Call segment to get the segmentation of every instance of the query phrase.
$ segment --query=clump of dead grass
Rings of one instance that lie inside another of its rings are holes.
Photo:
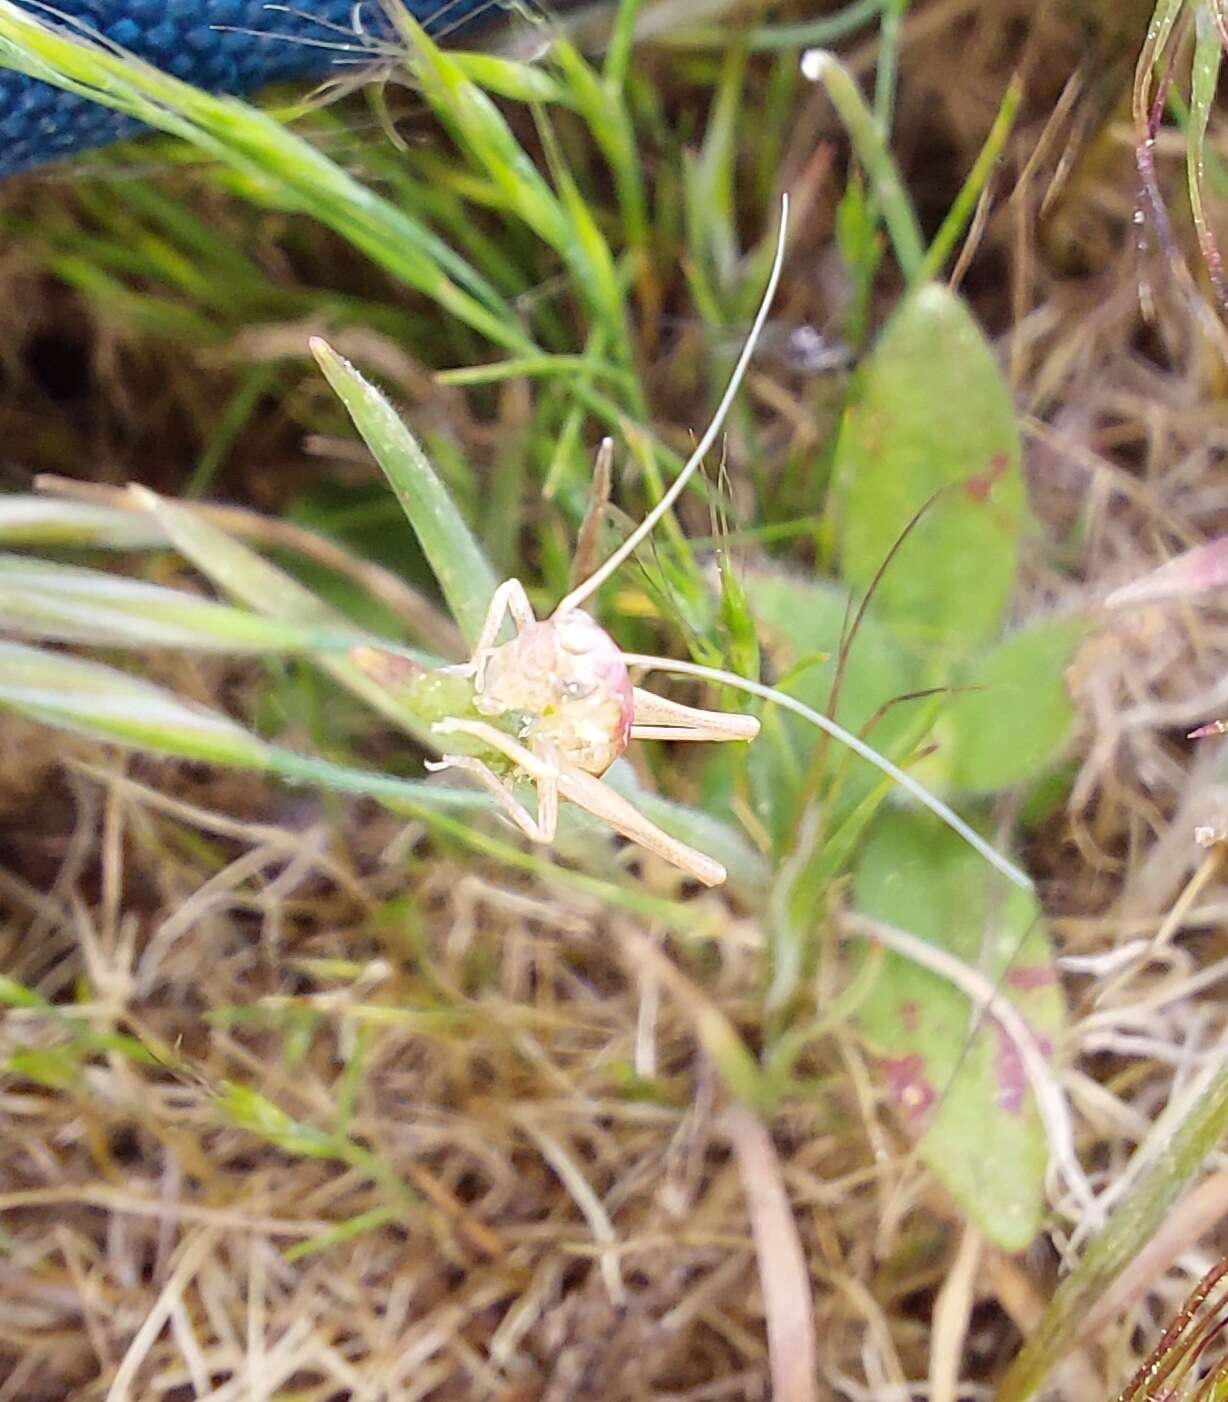
[[[368,808],[74,747],[6,719],[4,766],[14,785],[2,818],[0,969],[58,1004],[89,984],[72,1028],[40,1009],[9,1011],[0,1027],[0,1055],[41,1053],[43,1077],[7,1076],[0,1092],[0,1399],[242,1397],[759,1398],[772,1386],[766,1339],[797,1304],[796,1279],[756,1260],[754,1234],[772,1227],[772,1188],[785,1191],[811,1284],[821,1378],[850,1398],[903,1396],[928,1377],[936,1400],[985,1390],[1038,1314],[1056,1270],[1050,1253],[1004,1259],[959,1226],[881,1100],[861,1049],[838,1029],[808,1049],[800,1067],[809,1093],[776,1109],[766,1145],[740,1124],[695,1040],[693,1010],[646,953],[654,947],[754,1046],[762,1039],[762,930],[754,918],[710,894],[702,899],[721,936],[691,945],[570,892],[485,867]],[[1130,231],[1133,191],[1128,144],[1079,65],[1083,33],[1027,4],[948,3],[919,7],[906,26],[898,122],[900,162],[938,207],[976,153],[1029,26],[1024,70],[1038,75],[964,282],[980,314],[998,333],[1026,421],[1035,501],[1052,548],[1037,552],[1022,610],[1097,599],[1176,549],[1223,530],[1221,371],[1178,300],[1159,295],[1160,321],[1141,322]],[[1225,957],[1219,856],[1193,847],[1192,830],[1223,797],[1214,747],[1191,750],[1183,731],[1222,710],[1228,639],[1217,611],[1166,609],[1108,618],[1071,675],[1084,723],[1070,807],[1034,835],[1030,852],[1061,947],[1074,1014],[1065,1052],[1082,1153],[1101,1186],[1124,1183],[1166,1107],[1192,1095],[1228,1029],[1216,990]],[[112,394],[147,348],[141,335],[90,324],[98,378],[48,451],[36,363],[10,379],[0,422],[32,467],[97,457],[101,479],[148,478],[148,460],[176,461],[212,395],[186,355],[154,398]],[[1175,1219],[1139,1287],[1161,1313],[1204,1265],[1223,1172]],[[492,460],[527,408],[510,389],[483,419],[404,363],[393,376],[441,413],[474,462]],[[1146,1328],[1089,1340],[1061,1384],[1073,1395],[1108,1394],[1149,1340]],[[818,441],[811,386],[760,377],[769,449]],[[815,143],[836,134],[818,94],[797,117],[781,181],[817,177]],[[280,474],[240,448],[231,479],[262,504],[305,465],[287,436]],[[821,326],[832,308],[808,258],[793,258],[786,314]],[[155,1055],[146,1063],[95,1039],[63,1085],[48,1074],[83,1034],[130,1033]],[[831,210],[816,196],[799,239],[826,248]],[[175,679],[206,698],[235,681],[207,668]],[[766,1197],[747,1196],[747,1164],[764,1176]],[[264,1119],[232,1087],[259,1091]]]

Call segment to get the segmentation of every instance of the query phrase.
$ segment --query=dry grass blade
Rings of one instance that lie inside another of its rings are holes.
[[[972,1226],[965,1226],[953,1262],[934,1305],[933,1322],[933,1341],[929,1374],[930,1402],[955,1402],[958,1397],[968,1335],[979,1286],[979,1270],[985,1250],[984,1242]]]
[[[809,1272],[782,1177],[780,1162],[765,1124],[745,1105],[734,1105],[725,1114],[725,1126],[737,1155],[756,1249],[771,1361],[772,1393],[775,1402],[818,1402],[814,1307]]]
[[[701,792],[762,844],[733,858],[730,893],[695,892],[659,863],[642,861],[634,881],[590,828],[561,853],[602,862],[600,880],[365,800],[183,760],[119,753],[6,715],[0,725],[0,1400],[103,1398],[118,1378],[137,1402],[185,1396],[746,1402],[776,1393],[856,1402],[1029,1397],[1045,1375],[1062,1402],[1111,1398],[1153,1344],[1219,1243],[1222,1175],[1207,1156],[1222,1142],[1222,1116],[1197,1143],[1172,1133],[1220,1061],[1228,1032],[1228,903],[1191,834],[1201,824],[1228,827],[1228,780],[1216,746],[1187,747],[1182,734],[1228,696],[1223,568],[1212,547],[1163,607],[1097,613],[1101,628],[1068,675],[1080,722],[1070,810],[1038,793],[1025,803],[1028,869],[1062,953],[1061,1081],[1075,1156],[1099,1198],[1138,1180],[1132,1237],[1070,1240],[1081,1228],[1072,1194],[1050,1204],[1053,1247],[979,1261],[846,1019],[865,992],[831,914],[845,888],[801,912],[808,923],[790,996],[765,1009],[766,893],[778,867],[753,799],[727,776],[647,750],[618,779],[638,807],[656,782],[667,810]],[[608,431],[631,448],[618,497],[658,499],[672,472],[646,426],[685,454],[767,267],[761,234],[775,189],[801,190],[828,166],[845,195],[845,146],[827,93],[802,82],[789,52],[668,60],[627,47],[534,70],[460,65],[558,117],[551,232],[567,256],[541,244],[410,100],[390,108],[405,149],[371,150],[360,113],[323,113],[312,138],[339,154],[299,166],[297,142],[257,125],[287,161],[267,196],[301,206],[380,189],[358,245],[379,237],[383,274],[355,254],[355,243],[246,200],[252,167],[232,159],[215,189],[163,168],[156,189],[129,158],[7,190],[1,403],[10,484],[24,489],[24,464],[138,480],[167,497],[207,457],[234,362],[175,340],[216,313],[250,319],[278,392],[217,461],[219,487],[269,514],[201,506],[210,524],[260,549],[288,550],[376,595],[437,655],[461,656],[460,633],[394,571],[332,551],[288,520],[318,487],[361,516],[376,478],[367,452],[337,447],[340,419],[322,386],[298,381],[305,327],[354,346],[352,328],[378,303],[399,368],[355,352],[413,401],[413,420],[501,568],[521,568],[544,599],[581,583],[566,578],[592,459],[586,433]],[[1027,540],[1019,615],[1086,613],[1127,580],[1224,532],[1224,342],[1159,276],[1148,322],[1130,253],[1137,177],[1117,116],[1148,7],[942,0],[912,7],[900,39],[900,83],[887,170],[936,229],[982,150],[1017,66],[1027,75],[962,292],[1011,368],[1039,529]],[[857,266],[856,189],[847,198],[801,200],[779,302],[729,429],[730,533],[716,544],[746,576],[766,561],[820,574],[829,554],[818,518],[828,447],[846,398],[845,368],[803,372],[781,349],[800,331],[849,340],[855,355],[899,294],[868,241]],[[413,761],[394,726],[350,724],[357,706],[293,668],[158,652],[148,681],[219,714],[242,715],[286,745],[358,751],[372,773]],[[698,661],[721,646],[702,560],[685,549],[707,527],[703,501],[682,499],[670,540],[651,565],[682,627],[629,574],[601,600],[625,638],[690,630]],[[166,538],[108,489],[75,484],[80,501],[0,504],[5,548],[147,550]],[[622,330],[596,326],[570,250],[563,175],[590,198],[617,265],[631,352],[620,360]],[[249,1086],[317,1135],[275,1142],[219,1115],[216,1086]],[[726,202],[678,211],[706,112],[725,119],[728,156],[707,187]],[[1184,143],[1170,115],[1156,132],[1154,177],[1173,209],[1184,206]],[[1221,224],[1221,115],[1205,141],[1205,220]],[[385,1165],[422,1196],[413,1213],[357,1166]],[[498,110],[541,173],[532,113]],[[249,249],[258,276],[237,291],[218,270]],[[636,179],[651,171],[652,211],[631,231]],[[1084,1252],[1091,1276],[1066,1287],[1056,1258]],[[882,46],[843,57],[862,87]],[[354,1162],[304,1153],[313,1142],[345,1142]],[[215,105],[184,115],[220,144]],[[440,396],[439,367],[476,361]],[[1020,1337],[1039,1337],[1003,1385]]]
[[[1222,1396],[1223,1385],[1228,1378],[1228,1365],[1221,1359],[1205,1366],[1204,1359],[1228,1323],[1228,1294],[1221,1288],[1228,1271],[1228,1259],[1209,1270],[1185,1301],[1175,1318],[1119,1396],[1118,1402],[1150,1402],[1159,1397],[1171,1402],[1180,1397],[1206,1402]]]

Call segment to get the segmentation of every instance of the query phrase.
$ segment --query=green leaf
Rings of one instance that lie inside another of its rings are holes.
[[[960,670],[960,685],[970,689],[956,692],[944,708],[939,727],[947,754],[951,781],[959,789],[986,794],[1037,779],[1059,759],[1071,733],[1076,714],[1065,685],[1065,671],[1088,628],[1083,618],[1047,618],[1018,631]]]
[[[325,342],[317,338],[311,342],[313,354],[390,483],[413,528],[464,637],[471,643],[477,638],[496,584],[493,572],[456,507],[415,438],[387,400]]]
[[[998,635],[1015,586],[1019,537],[1027,519],[1019,440],[1010,393],[992,351],[964,304],[943,286],[929,285],[910,295],[889,322],[863,370],[857,394],[846,413],[837,450],[832,490],[843,577],[860,593],[869,589],[886,562],[874,596],[876,612],[902,639],[915,646],[959,656]]]
[[[877,984],[858,1010],[858,1027],[877,1057],[889,1094],[907,1125],[920,1135],[921,1156],[979,1230],[1006,1251],[1023,1250],[1041,1227],[1047,1154],[1044,1129],[1015,1044],[988,1015],[975,1027],[971,1000],[948,981],[892,952],[887,952]],[[991,878],[978,856],[929,814],[886,812],[869,834],[855,872],[856,909],[927,941],[976,970],[1016,1006],[1043,1047],[1054,1043],[1063,1025],[1064,1010],[1047,933],[1034,895]]]
[[[756,571],[746,573],[742,587],[765,654],[782,689],[817,710],[829,714],[842,637],[851,616],[848,593],[838,586],[769,571]],[[770,707],[763,717],[764,733],[747,755],[758,810],[781,846],[791,843],[794,831],[794,808],[809,774],[818,741],[813,728]],[[887,631],[870,615],[863,618],[848,652],[834,717],[855,733],[915,685],[915,669]],[[820,786],[822,793],[839,777],[840,789],[835,806],[843,816],[879,783],[879,772],[841,747],[832,745]],[[912,708],[905,704],[887,710],[868,736],[877,748],[889,750],[909,729]]]

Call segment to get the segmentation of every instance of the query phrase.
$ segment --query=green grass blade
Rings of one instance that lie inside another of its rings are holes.
[[[35,545],[43,547],[85,547],[120,550],[147,548],[163,544],[163,534],[156,523],[131,512],[107,506],[54,499],[35,495],[0,496],[0,543],[7,545]]]
[[[1132,103],[1135,122],[1141,137],[1147,124],[1152,82],[1156,68],[1171,38],[1176,25],[1186,7],[1188,0],[1157,0],[1139,56],[1135,72]]]
[[[910,0],[887,0],[883,6],[880,22],[874,108],[879,125],[886,139],[890,139],[893,125],[902,25]]]
[[[469,79],[454,57],[443,52],[405,8],[397,7],[394,18],[407,46],[408,65],[427,102],[477,168],[483,170],[501,194],[508,210],[513,212],[548,245],[563,254],[571,229],[558,200],[488,95]]]
[[[951,205],[927,251],[918,281],[923,282],[939,276],[972,218],[978,201],[1013,127],[1023,95],[1022,81],[1017,77],[1011,81],[985,142],[964,185]]]
[[[366,639],[355,630],[320,630],[289,624],[177,590],[100,571],[0,553],[0,626],[30,637],[100,646],[167,647],[240,653],[299,652],[315,649],[353,647]]]
[[[627,80],[634,42],[636,22],[642,0],[620,0],[607,45],[604,72],[604,80],[614,91],[621,91]]]
[[[253,769],[267,768],[269,747],[229,718],[181,699],[155,685],[102,665],[16,643],[0,641],[0,705],[43,723],[101,740],[162,754]]]
[[[806,78],[823,84],[850,138],[854,151],[865,169],[897,260],[908,283],[914,286],[921,278],[925,261],[924,243],[917,218],[882,129],[853,76],[834,54],[823,50],[810,50],[803,56],[802,71]]]
[[[1192,214],[1203,259],[1221,305],[1228,307],[1228,295],[1221,252],[1207,215],[1204,200],[1206,173],[1207,132],[1215,100],[1224,54],[1222,37],[1205,4],[1197,12],[1195,45],[1191,74],[1190,116],[1187,134],[1187,178]]]
[[[1105,1290],[1151,1238],[1228,1133],[1228,1070],[1221,1069],[1173,1134],[1165,1146],[1069,1274],[1059,1283],[1039,1322],[995,1393],[995,1402],[1027,1402],[1038,1393],[1050,1373],[1077,1339],[1088,1313]]]
[[[582,375],[614,379],[626,393],[635,393],[634,385],[627,372],[605,360],[586,354],[542,354],[529,357],[514,357],[485,364],[437,372],[435,379],[438,384],[454,387],[469,387],[525,378],[555,379],[572,375]]]
[[[296,753],[266,742],[223,714],[180,698],[158,686],[105,665],[12,642],[0,641],[0,706],[48,726],[149,753],[262,772],[288,781],[376,799],[401,812],[488,808],[485,795],[448,789],[422,781],[405,780]]]
[[[736,278],[738,254],[735,181],[739,123],[743,118],[747,55],[742,45],[731,45],[725,54],[699,156],[689,167],[690,184],[688,211],[692,225],[689,240],[694,256],[703,257],[719,295],[728,290]]]
[[[408,212],[365,188],[310,143],[284,127],[273,117],[232,98],[209,95],[119,51],[53,28],[6,0],[0,0],[0,63],[133,117],[185,140],[245,179],[247,195],[282,209],[305,212],[329,226],[395,276],[498,345],[526,354],[535,349],[502,296],[443,241]]]
[[[497,583],[494,573],[416,439],[386,399],[324,341],[315,338],[311,349],[328,381],[343,402],[360,434],[383,470],[413,528],[466,641],[476,640]]]
[[[475,86],[509,100],[526,104],[535,103],[570,106],[570,96],[565,86],[540,66],[487,53],[459,51],[449,56],[457,69]]]
[[[589,210],[564,188],[560,197],[551,188],[487,93],[468,79],[456,58],[440,49],[407,10],[398,6],[392,15],[407,44],[409,67],[428,103],[449,130],[473,166],[483,171],[501,194],[504,206],[560,256],[579,296],[587,302],[593,316],[616,333],[614,344],[622,346],[627,340],[621,299],[614,284],[612,255]]]
[[[131,496],[158,526],[160,540],[168,542],[209,579],[218,589],[268,617],[322,629],[352,630],[369,643],[370,637],[353,629],[344,615],[318,599],[314,593],[247,546],[226,533],[190,507],[171,502],[140,486],[130,487]]]
[[[323,1251],[342,1245],[365,1233],[374,1231],[398,1219],[400,1212],[399,1208],[389,1204],[385,1204],[356,1215],[287,1248],[282,1251],[282,1257],[288,1263],[293,1263]]]
[[[572,104],[585,120],[614,177],[626,246],[639,256],[644,256],[651,241],[646,187],[640,148],[627,106],[623,89],[625,71],[622,63],[611,63],[614,53],[613,45],[608,52],[605,77],[599,76],[571,43],[561,36],[552,46],[551,58],[566,79]],[[622,5],[620,20],[625,12],[634,9],[638,0]]]
[[[344,616],[321,601],[305,587],[245,545],[227,535],[190,508],[168,501],[142,489],[136,489],[147,510],[154,516],[175,548],[223,591],[264,615],[330,634],[358,635],[358,640],[379,648],[382,641],[357,631]],[[437,709],[424,712],[358,665],[349,655],[330,652],[313,653],[312,660],[339,683],[385,717],[428,746],[434,745],[428,725],[440,716]],[[413,659],[426,668],[434,665],[434,659],[422,655]]]

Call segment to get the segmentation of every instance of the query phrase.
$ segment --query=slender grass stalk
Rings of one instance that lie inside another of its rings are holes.
[[[1173,261],[1177,259],[1175,238],[1156,175],[1154,157],[1156,137],[1163,115],[1166,96],[1171,86],[1176,53],[1175,40],[1187,13],[1187,0],[1157,0],[1135,70],[1132,94],[1132,111],[1136,135],[1136,159],[1140,180],[1140,207],[1135,217],[1136,235],[1140,254],[1145,252],[1148,218],[1166,255]],[[1141,291],[1145,307],[1151,305],[1150,287],[1144,286]]]
[[[1141,133],[1145,132],[1150,114],[1152,85],[1156,70],[1187,4],[1187,0],[1157,0],[1151,16],[1136,68],[1132,100],[1133,113],[1136,129]]]
[[[641,5],[641,0],[620,0],[614,24],[609,37],[603,75],[604,80],[611,91],[620,93],[625,86],[629,70],[634,39],[636,21]]]
[[[613,380],[622,390],[631,390],[632,383],[626,370],[599,358],[584,354],[542,354],[537,356],[515,357],[486,364],[441,371],[435,375],[436,382],[451,387],[470,387],[526,378],[544,378],[553,379],[570,374],[594,376]]]
[[[1228,292],[1222,254],[1206,213],[1203,194],[1206,178],[1206,137],[1224,55],[1224,36],[1211,16],[1219,11],[1200,7],[1196,19],[1196,34],[1192,70],[1189,125],[1187,132],[1187,179],[1192,215],[1203,260],[1221,308],[1228,309]]]
[[[834,14],[795,24],[763,25],[750,30],[739,39],[751,53],[772,52],[797,48],[826,47],[850,36],[870,23],[883,11],[886,0],[854,0]],[[681,48],[725,48],[729,42],[728,28],[713,26],[682,27],[664,38],[666,43]]]
[[[880,20],[878,54],[876,73],[874,112],[885,140],[889,140],[892,132],[898,72],[902,25],[910,0],[885,0]]]
[[[968,176],[944,218],[927,251],[918,276],[920,282],[928,281],[940,275],[973,216],[977,203],[995,165],[1002,153],[1018,112],[1023,93],[1022,81],[1017,76],[1012,79],[986,139]]]
[[[384,1204],[355,1215],[312,1237],[284,1248],[281,1253],[282,1259],[289,1265],[325,1250],[330,1250],[357,1237],[376,1230],[396,1220],[399,1215],[399,1209],[391,1204]]]
[[[834,54],[822,49],[811,49],[802,58],[802,73],[808,80],[823,84],[848,133],[854,149],[869,178],[874,199],[880,210],[897,260],[908,284],[916,285],[922,277],[925,264],[925,248],[920,226],[881,127],[854,78]]]
[[[626,92],[635,27],[642,0],[621,0],[610,36],[603,70],[599,74],[563,32],[555,36],[551,46],[550,59],[564,79],[569,102],[584,119],[613,176],[618,199],[623,238],[636,263],[646,265],[651,237],[646,182],[638,143],[628,107]]]

